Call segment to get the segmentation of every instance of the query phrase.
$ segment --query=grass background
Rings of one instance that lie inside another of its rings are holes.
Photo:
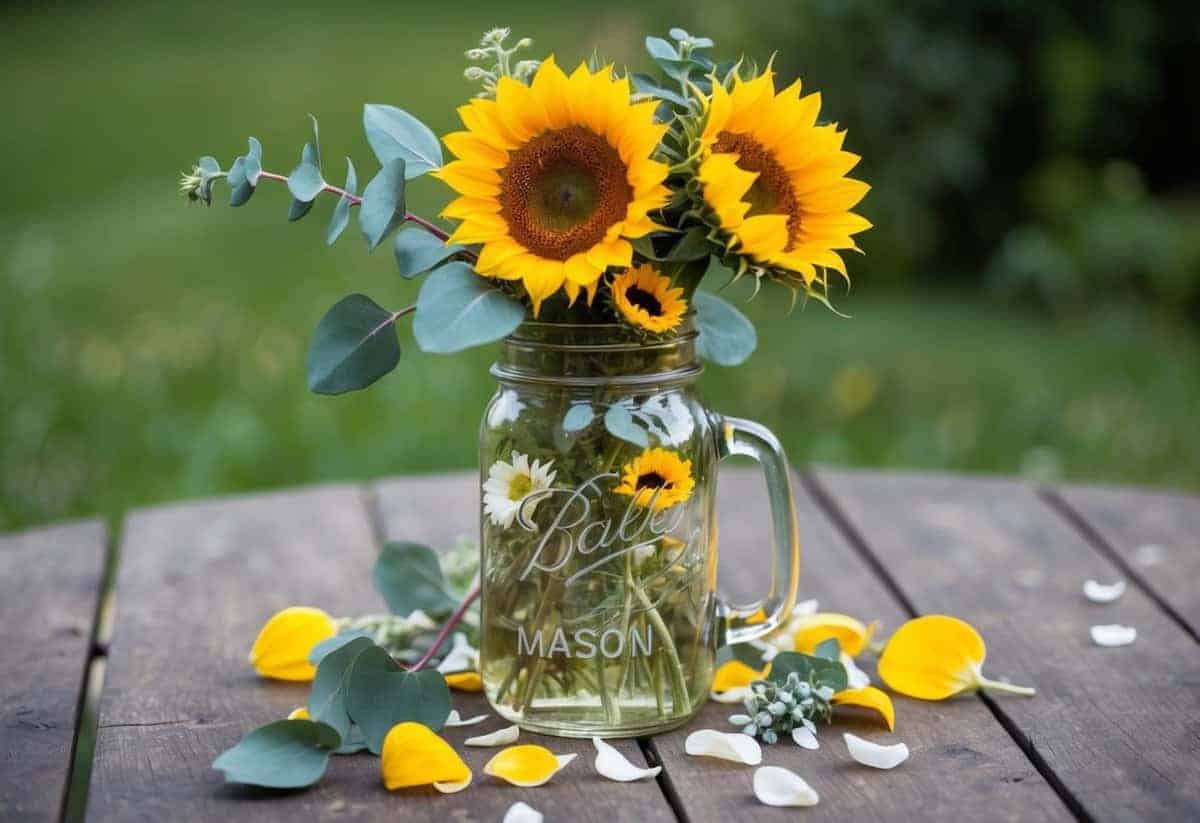
[[[142,503],[222,492],[473,466],[477,420],[490,392],[490,349],[449,357],[421,355],[403,328],[404,359],[396,372],[368,392],[334,399],[308,395],[302,370],[307,337],[322,313],[348,291],[361,291],[393,309],[412,301],[417,286],[398,279],[386,247],[369,256],[352,227],[333,250],[322,242],[331,199],[295,226],[286,222],[287,192],[266,182],[246,208],[228,209],[223,186],[212,209],[187,205],[175,193],[177,173],[201,154],[215,154],[226,167],[252,133],[264,142],[266,168],[287,173],[308,134],[308,111],[319,116],[327,177],[340,182],[350,154],[363,182],[378,168],[361,134],[361,103],[387,102],[409,109],[441,134],[455,126],[453,108],[472,91],[460,77],[463,51],[481,30],[502,22],[571,63],[600,46],[616,62],[647,69],[639,44],[645,33],[680,23],[707,34],[688,8],[618,2],[583,6],[526,1],[497,10],[495,4],[128,4],[108,9],[73,6],[0,12],[0,65],[10,118],[0,133],[0,168],[7,196],[0,200],[0,529],[94,512],[112,516]],[[779,432],[793,461],[1010,473],[1053,479],[1199,486],[1200,333],[1184,316],[1132,303],[1056,316],[992,301],[978,289],[940,289],[938,272],[899,287],[888,275],[888,260],[871,257],[870,233],[862,239],[869,257],[852,261],[856,289],[838,302],[854,319],[839,319],[816,305],[788,316],[785,294],[769,291],[746,308],[760,330],[760,350],[744,368],[709,370],[700,383],[715,409],[759,420]],[[447,198],[436,180],[420,180],[410,190],[410,208],[431,216]],[[837,120],[837,100],[826,100],[826,111]]]

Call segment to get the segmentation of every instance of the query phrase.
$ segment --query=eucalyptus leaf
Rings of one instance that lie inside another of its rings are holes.
[[[848,686],[848,678],[845,668],[839,660],[832,660],[808,655],[796,652],[781,652],[772,659],[770,672],[767,679],[776,683],[784,683],[791,672],[796,672],[802,681],[809,682],[817,686],[829,686],[835,693],[845,690]]]
[[[456,244],[447,245],[441,240],[419,226],[411,226],[402,229],[396,234],[393,245],[395,259],[401,276],[407,279],[411,279],[427,272],[454,255],[468,250],[464,246]]]
[[[224,752],[213,761],[212,768],[224,772],[226,781],[270,788],[289,789],[306,787],[317,781],[325,771],[330,754],[342,744],[336,730],[327,724],[305,719],[277,721],[251,731],[234,746]]]
[[[814,650],[814,656],[829,660],[840,661],[840,656],[841,652],[839,640],[834,637],[830,637],[817,644]]]
[[[248,144],[249,149],[246,156],[245,167],[246,180],[252,186],[256,186],[260,176],[262,169],[261,163],[262,159],[262,147],[260,142],[254,137],[248,137]]]
[[[635,91],[643,94],[647,94],[683,107],[688,107],[688,101],[677,91],[662,86],[654,77],[641,73],[634,73],[631,77],[632,84]]]
[[[618,438],[643,448],[649,445],[648,434],[644,429],[637,425],[630,411],[625,405],[615,404],[608,408],[604,417],[604,424],[609,433]]]
[[[326,723],[337,731],[340,740],[348,739],[351,721],[345,707],[345,699],[350,673],[357,658],[366,650],[375,646],[371,639],[358,637],[325,655],[317,667],[308,703],[308,713],[312,720]]]
[[[361,630],[356,629],[338,634],[315,645],[308,654],[308,662],[317,667],[325,656],[339,649],[357,638],[370,638],[369,634]]]
[[[237,207],[244,205],[252,196],[255,190],[255,186],[248,181],[246,173],[246,156],[238,156],[231,166],[227,179],[230,187],[230,206]]]
[[[393,323],[397,315],[384,309],[363,294],[351,294],[334,305],[316,326],[309,349],[307,363],[308,386],[313,393],[334,395],[366,388],[393,369],[402,354]]]
[[[325,184],[318,166],[311,162],[305,161],[297,165],[287,179],[288,188],[294,198],[299,201],[309,203],[319,195]]]
[[[210,176],[220,174],[221,170],[219,162],[213,156],[203,156],[197,161],[197,166],[203,176]]]
[[[590,405],[585,403],[573,405],[564,416],[562,423],[562,428],[568,432],[575,432],[583,429],[590,425],[595,416],[595,412]]]
[[[722,366],[734,366],[743,362],[756,350],[757,336],[753,324],[739,311],[723,299],[708,292],[696,291],[691,300],[696,312],[696,324],[699,334],[696,343],[697,352],[700,357]]]
[[[418,722],[435,731],[440,729],[451,708],[450,692],[443,675],[435,670],[405,671],[381,647],[375,646],[359,654],[351,671],[345,708],[362,731],[368,748],[375,754],[380,754],[386,733],[395,725],[402,722]]]
[[[328,227],[326,241],[328,245],[332,246],[344,231],[349,222],[351,202],[347,197],[343,196],[338,201],[335,207]],[[357,195],[357,181],[356,172],[351,159],[347,156],[347,174],[344,189],[347,194],[353,196]]]
[[[405,159],[398,157],[387,162],[365,188],[359,210],[359,225],[371,251],[375,249],[389,233],[403,221],[405,210]]]
[[[680,54],[672,44],[663,38],[649,36],[645,38],[645,47],[648,53],[656,60],[680,60]]]
[[[353,754],[366,750],[367,746],[364,735],[360,727],[352,723],[349,730],[348,735],[343,738],[342,745],[334,751],[334,754],[342,755]]]
[[[465,262],[451,262],[432,272],[424,282],[419,293],[413,327],[416,342],[423,351],[434,353],[450,353],[501,339],[515,330],[525,317],[524,306],[480,276]]]
[[[436,552],[426,546],[411,542],[388,542],[382,549],[373,567],[372,576],[376,588],[383,597],[392,613],[406,617],[417,608],[432,616],[447,614],[460,602],[450,591],[444,579]]]
[[[762,652],[750,643],[738,643],[731,645],[723,645],[717,650],[716,661],[717,667],[732,660],[736,660],[741,662],[753,669],[758,670],[762,669],[765,664],[762,658]]]
[[[381,164],[385,165],[399,157],[405,161],[404,172],[409,180],[441,167],[443,159],[440,143],[432,131],[416,117],[394,106],[378,104],[365,104],[363,116],[363,124],[368,141]]]
[[[294,222],[299,220],[306,216],[312,209],[314,201],[304,202],[293,197],[289,202],[288,222]]]

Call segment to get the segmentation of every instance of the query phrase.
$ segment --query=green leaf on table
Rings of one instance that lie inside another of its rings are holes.
[[[583,429],[590,425],[595,416],[595,412],[589,404],[581,403],[572,406],[564,416],[562,423],[562,428],[568,432],[575,432]]]
[[[326,241],[328,245],[332,246],[340,236],[348,224],[350,215],[351,201],[344,196],[337,201],[328,227]],[[347,156],[347,174],[344,189],[349,196],[357,196],[357,181],[356,172],[351,159]]]
[[[449,245],[419,226],[413,225],[404,228],[397,233],[394,240],[394,256],[401,276],[407,279],[412,279],[431,270],[455,254],[467,251],[464,246],[456,244]]]
[[[636,423],[630,411],[624,404],[614,404],[609,407],[604,416],[604,424],[609,433],[618,438],[643,448],[649,446],[648,433]]]
[[[696,324],[699,334],[696,343],[697,352],[700,357],[722,366],[733,366],[744,362],[756,348],[757,338],[754,326],[743,314],[723,299],[709,292],[697,291],[693,294],[692,302],[696,312]]]
[[[809,682],[817,686],[829,686],[835,693],[845,690],[848,685],[847,673],[840,661],[816,657],[796,652],[781,652],[772,659],[770,672],[767,679],[776,683],[784,683],[791,672],[796,672],[802,681]]]
[[[501,339],[515,330],[525,317],[525,307],[517,301],[474,272],[470,265],[462,262],[451,262],[431,273],[423,283],[418,296],[416,314],[413,324],[414,336],[422,351],[433,353],[451,353]]]
[[[324,723],[303,719],[277,721],[251,731],[234,746],[224,752],[214,760],[212,767],[225,773],[226,781],[270,788],[291,789],[309,786],[321,777],[326,768],[330,754],[342,744],[336,729]]]
[[[334,305],[319,322],[314,332],[308,353],[307,372],[309,389],[315,393],[335,395],[366,388],[393,369],[399,360],[401,351],[394,327],[395,314],[384,309],[363,294],[351,294]]]
[[[406,617],[417,608],[434,617],[452,611],[459,601],[451,592],[444,578],[436,553],[426,546],[412,542],[389,542],[382,548],[373,568],[372,575],[376,588],[383,597],[392,613]]]
[[[349,714],[362,731],[369,749],[377,755],[381,752],[384,737],[393,726],[402,722],[418,722],[435,731],[439,731],[451,708],[450,692],[443,675],[435,670],[412,672],[403,669],[381,647],[375,646],[359,654],[351,671],[346,706]]]
[[[375,249],[389,233],[403,221],[405,210],[405,159],[398,157],[387,162],[365,188],[359,208],[359,225],[371,251]]]
[[[367,749],[365,736],[360,727],[352,723],[347,736],[343,737],[342,745],[337,748],[333,753],[339,755],[354,754]]]
[[[357,638],[369,638],[370,636],[367,632],[357,629],[353,629],[336,635],[320,642],[311,649],[308,655],[308,662],[317,667],[326,655],[336,651]]]
[[[302,161],[291,173],[287,180],[288,189],[296,200],[305,203],[311,203],[321,192],[325,184],[318,166],[314,163],[307,161]]]
[[[814,654],[816,657],[840,662],[840,653],[841,655],[840,643],[836,637],[830,637],[817,644],[814,650]]]
[[[440,144],[435,134],[423,123],[412,115],[394,106],[378,104],[366,104],[364,108],[363,123],[367,139],[380,163],[385,165],[397,158],[403,159],[406,165],[402,168],[409,180],[442,166],[443,158]]]
[[[310,719],[325,723],[337,731],[340,740],[347,740],[352,722],[345,708],[345,697],[351,671],[357,658],[366,650],[376,645],[371,639],[360,637],[352,640],[324,656],[317,668],[307,706]]]
[[[723,645],[718,648],[715,662],[716,668],[732,660],[737,660],[753,669],[758,670],[762,669],[765,665],[762,651],[750,643],[737,643],[730,645]]]

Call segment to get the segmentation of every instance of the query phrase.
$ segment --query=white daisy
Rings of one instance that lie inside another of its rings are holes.
[[[555,472],[550,471],[554,461],[546,461],[544,465],[536,459],[530,463],[529,456],[513,451],[511,464],[498,460],[490,467],[487,481],[483,485],[484,510],[494,524],[507,528],[512,525],[524,501],[532,494],[550,488],[555,478]],[[531,516],[538,502],[537,498],[527,501],[525,508],[526,517]]]
[[[521,412],[525,409],[525,404],[520,401],[516,392],[512,390],[503,390],[493,403],[488,413],[487,421],[490,428],[496,428],[508,422],[517,420]]]

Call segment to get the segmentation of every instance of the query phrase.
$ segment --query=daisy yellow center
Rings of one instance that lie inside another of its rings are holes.
[[[760,214],[786,214],[788,218],[788,251],[794,245],[800,229],[800,208],[787,171],[770,151],[748,134],[722,131],[717,136],[713,151],[738,155],[737,166],[745,171],[757,173],[758,177],[747,193],[746,198],[750,205],[747,215],[752,216]]]
[[[626,178],[626,168],[615,149],[601,136],[584,127],[575,125],[545,132],[533,138],[512,153],[502,174],[500,195],[501,213],[512,236],[528,250],[545,259],[563,260],[591,248],[604,239],[609,228],[624,218],[634,193]]]
[[[642,289],[637,286],[631,286],[625,291],[625,296],[629,303],[644,310],[652,317],[657,317],[663,315],[663,308],[661,303],[657,296],[650,292]]]
[[[662,488],[669,485],[669,481],[657,472],[647,472],[638,477],[636,485],[638,489],[642,489],[646,488],[655,489]]]
[[[523,499],[530,491],[532,487],[532,479],[527,475],[518,475],[511,480],[508,496],[510,500],[517,501]]]

